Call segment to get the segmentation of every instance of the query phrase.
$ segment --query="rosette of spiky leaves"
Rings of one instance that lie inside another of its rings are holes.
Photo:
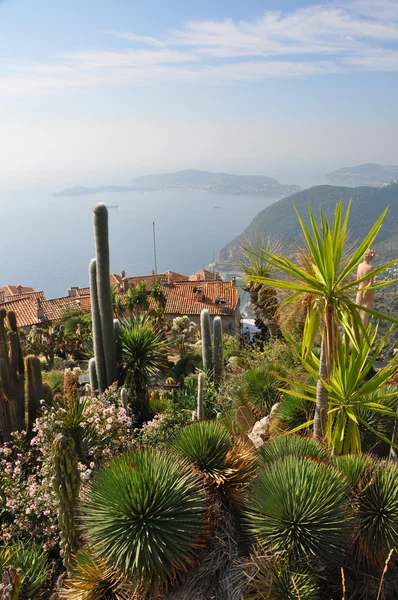
[[[203,535],[205,531],[206,499],[201,480],[189,464],[169,451],[147,449],[118,456],[94,477],[85,503],[83,521],[90,539],[97,549],[100,556],[109,564],[134,579],[136,583],[154,589],[191,565],[203,543]]]
[[[375,468],[371,482],[359,493],[359,522],[355,542],[357,558],[381,568],[384,564],[390,551],[398,546],[398,467],[394,464],[385,464],[381,463]]]
[[[219,486],[239,490],[249,483],[254,472],[256,458],[253,445],[238,438],[235,445],[233,437],[222,424],[217,421],[201,421],[189,425],[181,430],[173,443],[174,450],[184,458],[189,459],[205,476],[211,482]]]
[[[273,405],[280,400],[281,394],[278,390],[280,386],[280,381],[276,375],[261,367],[257,367],[247,372],[244,377],[243,385],[243,389],[246,399],[259,411],[263,413],[269,413]]]
[[[284,394],[279,403],[276,415],[279,423],[282,428],[288,430],[292,430],[301,425],[310,421],[314,418],[315,408],[314,403],[294,396],[287,393]]]
[[[274,600],[317,600],[319,597],[319,584],[314,574],[307,573],[291,568],[288,561],[283,557],[274,558],[260,547],[255,547],[250,558],[244,567],[244,570],[248,578],[247,593],[245,597],[249,600],[261,600],[265,599]]]
[[[331,460],[338,470],[343,473],[349,485],[351,490],[355,496],[365,488],[369,483],[371,481],[376,463],[372,457],[367,455],[347,454],[348,455],[335,456],[331,457]]]
[[[0,547],[0,566],[12,565],[15,569],[21,569],[22,584],[21,593],[21,598],[28,599],[33,598],[37,598],[43,589],[50,572],[50,565],[46,554],[41,547],[33,542],[27,542],[19,541],[10,546],[6,546]]]
[[[353,525],[354,517],[344,476],[331,466],[308,459],[294,456],[288,456],[275,462],[265,469],[260,470],[250,489],[248,496],[247,517],[248,529],[255,541],[261,544],[272,553],[286,552],[289,560],[299,564],[303,561],[323,561],[323,564],[336,563],[346,547]]]
[[[289,456],[293,456],[305,458],[309,458],[320,461],[324,461],[328,459],[329,454],[323,445],[313,438],[303,437],[295,435],[282,435],[263,445],[260,449],[259,456],[260,464],[267,466],[280,459]]]
[[[130,600],[134,592],[132,584],[124,577],[104,561],[93,553],[86,550],[82,550],[77,553],[75,565],[71,579],[66,580],[65,586],[61,592],[61,598],[68,600]]]
[[[395,375],[397,368],[398,354],[388,364],[371,377],[369,375],[376,361],[380,356],[390,333],[390,329],[375,348],[378,326],[374,327],[371,321],[359,347],[353,346],[347,336],[343,340],[338,336],[336,341],[337,358],[328,381],[322,379],[322,384],[328,395],[328,402],[326,437],[329,447],[337,454],[358,453],[362,452],[361,430],[366,430],[387,444],[398,447],[372,425],[367,415],[373,414],[393,421],[398,415],[390,406],[390,401],[396,398],[396,391],[392,392],[387,384]],[[317,389],[315,385],[306,385],[301,383],[287,382],[304,391],[298,392],[290,389],[289,394],[308,401],[316,402]],[[321,361],[311,352],[306,359],[301,357],[302,364],[315,380]],[[313,424],[312,420],[292,430],[297,431]],[[378,389],[377,400],[374,394]]]

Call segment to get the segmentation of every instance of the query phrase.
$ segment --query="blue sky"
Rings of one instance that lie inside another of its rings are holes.
[[[0,181],[17,180],[22,177],[69,182],[107,180],[156,171],[199,168],[271,175],[303,169],[317,171],[364,162],[398,163],[398,121],[396,103],[398,88],[398,0],[353,0],[349,2],[319,2],[236,0],[145,0],[0,0]]]

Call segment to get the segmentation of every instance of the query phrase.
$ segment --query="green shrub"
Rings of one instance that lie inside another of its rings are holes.
[[[337,563],[346,547],[353,527],[354,516],[347,490],[344,476],[332,467],[312,460],[294,456],[288,456],[275,462],[265,469],[260,469],[248,495],[247,519],[249,532],[257,543],[261,544],[273,554],[282,552],[286,553],[291,565],[321,560],[324,564]]]
[[[50,386],[54,394],[63,394],[64,388],[64,371],[53,370],[52,371],[44,372],[42,373],[42,377],[43,383],[48,383]]]
[[[179,410],[175,406],[160,415],[156,415],[151,421],[145,423],[142,429],[136,430],[137,442],[146,447],[164,447],[171,444],[183,427],[191,420],[192,412],[188,410]]]
[[[229,358],[238,356],[240,352],[240,341],[238,337],[234,336],[224,333],[223,336],[223,350],[224,362],[228,362]]]
[[[186,377],[193,373],[198,369],[203,369],[202,356],[198,353],[188,353],[182,358],[178,360],[173,369],[173,374],[179,381],[182,377]]]
[[[301,437],[293,434],[280,436],[262,446],[259,452],[259,459],[261,464],[268,466],[279,459],[289,456],[293,456],[305,458],[311,458],[319,460],[326,460],[329,456],[327,451],[324,446],[312,438],[306,437]]]
[[[182,409],[189,409],[191,412],[197,408],[198,380],[198,374],[187,376],[181,388],[174,397],[174,403]],[[220,407],[217,398],[217,392],[213,381],[205,374],[204,393],[203,399],[206,419],[214,419],[219,411]]]
[[[155,588],[177,572],[188,568],[196,557],[204,527],[206,512],[206,501],[201,480],[189,464],[170,452],[147,449],[116,457],[94,477],[85,501],[83,522],[87,530],[88,537],[97,549],[100,556],[110,565],[118,569],[138,583]]]

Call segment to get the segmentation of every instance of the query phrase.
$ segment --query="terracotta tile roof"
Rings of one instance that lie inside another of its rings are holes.
[[[240,303],[240,297],[237,288],[230,282],[215,281],[217,282],[202,282],[200,286],[204,296],[202,301],[198,300],[196,289],[199,285],[194,282],[189,282],[179,283],[169,286],[166,291],[167,297],[167,301],[165,313],[170,314],[192,315],[199,314],[203,308],[207,308],[210,314],[215,315],[219,315],[234,314],[238,308]],[[216,302],[217,298],[226,302]]]
[[[85,287],[83,288],[76,288],[76,297],[85,296],[90,294],[90,289],[89,287]]]
[[[13,285],[6,284],[6,285],[0,288],[0,293],[3,292],[6,297],[16,295],[24,294],[29,292],[33,292],[34,290],[32,287]]]
[[[42,303],[42,307],[47,320],[51,321],[55,321],[60,319],[65,311],[69,309],[77,309],[81,308],[81,298],[70,297],[69,296],[60,298],[47,300]]]
[[[0,308],[3,308],[7,311],[11,311],[15,312],[18,327],[24,327],[29,326],[40,323],[41,321],[37,319],[36,306],[36,300],[30,296],[26,296],[28,297],[20,298],[15,300],[9,301],[0,305]]]
[[[210,314],[215,315],[229,315],[234,314],[239,307],[240,303],[240,298],[238,290],[231,282],[202,282],[200,288],[203,293],[203,301],[198,300],[196,289],[199,287],[197,282],[178,282],[165,287],[165,292],[167,299],[165,311],[165,315],[199,315],[203,308],[207,308]],[[90,296],[79,297],[83,311],[90,311]],[[150,305],[156,306],[155,300],[149,298]],[[123,300],[125,293],[120,290],[119,295]],[[216,302],[216,299],[224,300],[226,302]]]
[[[190,281],[223,281],[218,272],[214,272],[214,273],[204,269],[202,269],[197,272],[189,276],[188,279]]]
[[[172,282],[188,281],[189,278],[186,276],[179,273],[174,272],[169,270],[160,274],[160,275],[168,277],[171,277]]]
[[[46,299],[43,291],[31,291],[33,292],[28,292],[16,295],[17,296],[9,296],[7,297],[8,299],[4,301],[7,303],[11,301],[15,301],[20,299],[29,298],[35,300],[39,299],[41,301],[45,301]]]
[[[69,297],[47,300],[45,300],[43,292],[36,292],[33,294],[27,294],[22,298],[18,297],[14,300],[11,300],[4,303],[0,304],[0,308],[3,308],[8,311],[14,311],[15,313],[18,327],[26,327],[59,320],[66,309],[73,307],[79,308],[77,301],[82,299]],[[44,315],[43,319],[37,319],[37,301],[39,298]]]

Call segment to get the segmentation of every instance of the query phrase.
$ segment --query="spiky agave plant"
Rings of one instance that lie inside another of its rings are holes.
[[[77,553],[75,565],[71,579],[65,581],[65,585],[60,594],[61,598],[67,600],[131,600],[134,592],[132,584],[124,577],[100,558],[93,553],[86,550],[81,550]]]
[[[192,424],[182,429],[173,443],[174,450],[184,458],[189,459],[205,476],[211,482],[217,485],[239,490],[246,486],[250,481],[254,473],[256,458],[253,447],[249,442],[238,438],[235,443],[233,437],[219,421],[200,421]]]
[[[382,569],[390,550],[397,548],[398,542],[398,467],[394,464],[379,463],[375,468],[371,482],[359,493],[359,524],[355,538],[356,556],[362,562],[372,564]]]
[[[96,548],[100,557],[140,585],[153,589],[167,583],[168,578],[173,578],[178,572],[186,570],[196,558],[197,552],[202,545],[205,531],[206,499],[200,478],[188,463],[170,452],[147,449],[118,456],[94,477],[85,501],[83,522],[89,538]]]
[[[263,413],[269,413],[273,405],[280,400],[282,394],[278,390],[280,383],[276,375],[263,368],[260,367],[249,370],[245,375],[243,383],[243,390],[248,402],[249,402],[259,411]]]
[[[282,435],[267,443],[261,447],[259,459],[261,465],[268,466],[278,460],[290,456],[314,459],[320,461],[328,460],[328,453],[324,446],[312,438],[302,437],[295,435]]]
[[[33,542],[28,542],[18,541],[11,546],[4,546],[0,547],[0,566],[12,565],[15,569],[21,569],[22,584],[21,593],[21,598],[26,599],[37,598],[44,587],[44,585],[50,573],[50,565],[46,554],[41,547]]]
[[[265,599],[274,600],[317,600],[319,597],[319,584],[315,575],[291,568],[288,561],[284,557],[280,557],[276,560],[260,547],[254,547],[250,559],[246,561],[243,568],[248,578],[247,591],[246,600],[261,600]]]
[[[354,516],[343,475],[331,466],[308,459],[294,456],[288,456],[275,462],[266,469],[260,470],[250,489],[248,496],[247,517],[248,529],[254,540],[262,545],[273,554],[284,552],[292,565],[310,561],[320,561],[324,564],[335,563],[345,549],[353,526]]]
[[[335,456],[331,457],[332,464],[344,475],[354,496],[356,496],[368,486],[372,478],[376,462],[370,455],[348,454],[347,455]]]

